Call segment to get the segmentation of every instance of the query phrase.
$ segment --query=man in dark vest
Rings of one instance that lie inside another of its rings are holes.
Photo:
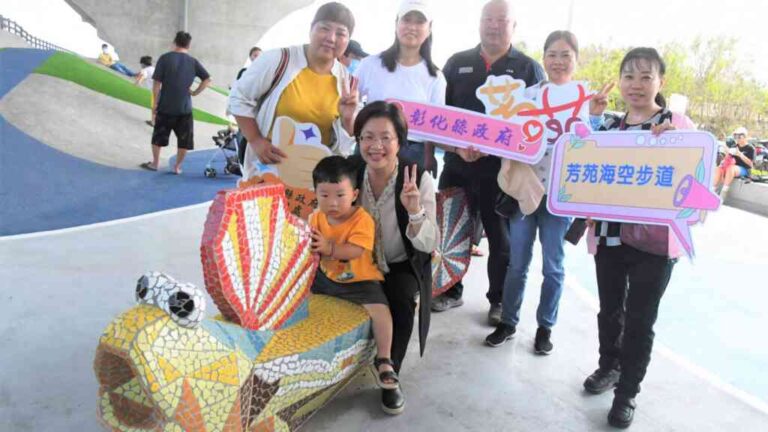
[[[446,98],[447,105],[484,113],[484,105],[475,95],[477,88],[483,85],[489,75],[510,75],[525,82],[528,87],[544,79],[544,71],[538,63],[513,47],[511,42],[516,24],[513,8],[508,1],[492,0],[483,6],[480,25],[480,44],[474,48],[454,54],[447,62],[443,70],[447,81]],[[474,150],[444,147],[446,151],[443,169],[438,188],[463,187],[474,211],[478,212],[489,243],[488,273],[489,285],[486,295],[490,303],[489,323],[494,326],[500,322],[503,286],[509,259],[508,219],[495,214],[495,205],[500,189],[497,183],[497,177],[501,164],[499,157],[484,155]],[[439,312],[462,305],[463,285],[461,280],[444,294],[433,300],[432,311]]]

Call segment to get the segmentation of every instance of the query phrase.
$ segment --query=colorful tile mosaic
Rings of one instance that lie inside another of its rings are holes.
[[[308,287],[318,263],[309,252],[307,224],[288,212],[281,184],[221,192],[211,207],[205,227],[201,249],[206,287],[224,315],[203,320],[204,305],[200,291],[156,271],[142,276],[136,286],[138,305],[116,318],[103,333],[95,357],[95,370],[99,385],[99,417],[113,431],[294,431],[354,376],[374,355],[369,319],[364,308],[327,296],[308,296]]]
[[[290,212],[304,220],[308,220],[309,216],[317,206],[316,196],[314,190],[287,185],[278,177],[270,173],[266,173],[262,176],[255,176],[239,183],[239,188],[245,188],[267,184],[283,184],[285,188],[285,195],[287,200],[287,204]]]
[[[473,222],[465,192],[460,188],[450,188],[437,193],[437,221],[441,237],[441,242],[438,250],[433,254],[432,263],[433,288],[432,293],[433,297],[443,293],[461,279],[467,271],[471,257],[471,238],[473,231]]]
[[[206,286],[212,298],[227,319],[246,328],[254,330],[277,329],[286,322],[306,298],[318,263],[318,258],[309,248],[311,231],[307,223],[289,212],[286,203],[283,185],[276,184],[219,193],[210,208],[203,235],[201,250],[203,269]]]

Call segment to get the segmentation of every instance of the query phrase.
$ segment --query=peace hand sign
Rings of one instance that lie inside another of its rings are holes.
[[[590,101],[590,115],[597,116],[601,116],[606,109],[608,104],[608,95],[615,86],[615,82],[611,82],[604,85],[601,90],[592,97]]]
[[[421,211],[420,194],[417,183],[417,165],[414,164],[410,167],[406,167],[404,171],[404,181],[402,190],[400,197],[401,202],[409,214],[413,215]]]
[[[342,120],[342,124],[347,131],[352,134],[355,113],[358,103],[358,80],[354,80],[350,77],[347,77],[342,84],[341,89],[341,95],[338,106],[339,114]]]

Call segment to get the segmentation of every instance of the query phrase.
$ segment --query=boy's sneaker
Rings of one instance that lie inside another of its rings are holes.
[[[454,308],[462,306],[464,302],[461,298],[456,299],[444,294],[432,299],[431,310],[434,312],[442,312]]]
[[[605,369],[599,368],[585,380],[584,384],[583,384],[586,391],[592,394],[600,394],[616,386],[620,377],[620,371],[613,369]]]
[[[497,347],[503,344],[507,341],[513,338],[516,331],[516,327],[506,324],[502,322],[498,324],[494,332],[487,336],[485,340],[486,344],[492,347]]]
[[[553,349],[553,345],[550,340],[551,334],[551,329],[543,327],[539,327],[536,334],[535,338],[534,349],[536,354],[545,355],[549,355]]]

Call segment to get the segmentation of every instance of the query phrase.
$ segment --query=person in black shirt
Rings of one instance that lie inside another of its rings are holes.
[[[516,24],[513,8],[507,1],[491,0],[483,6],[480,25],[480,44],[474,48],[454,54],[448,60],[443,71],[447,82],[446,97],[447,105],[484,113],[484,105],[475,95],[477,88],[484,84],[488,75],[510,75],[514,78],[524,80],[528,87],[544,79],[543,69],[537,62],[514,48],[511,41]],[[473,149],[443,147],[446,151],[443,170],[439,183],[439,190],[454,187],[463,187],[474,211],[478,211],[489,243],[488,275],[489,285],[487,296],[490,303],[489,323],[494,326],[500,321],[503,284],[509,259],[508,219],[495,213],[496,198],[501,191],[497,183],[497,176],[502,162],[498,157],[484,155]],[[438,312],[462,305],[463,285],[460,281],[445,293],[433,300],[433,311]]]
[[[743,127],[739,127],[734,131],[733,136],[737,145],[730,149],[730,157],[726,158],[716,171],[715,176],[715,185],[716,189],[722,183],[721,197],[724,199],[734,178],[748,177],[749,173],[753,166],[755,151],[754,147],[748,144],[748,133],[747,129]]]
[[[161,148],[167,146],[171,130],[176,135],[178,147],[174,170],[174,174],[181,174],[181,166],[187,151],[193,149],[193,124],[191,96],[195,96],[201,93],[211,82],[210,76],[200,62],[188,54],[191,41],[191,34],[184,32],[178,32],[175,37],[173,50],[164,54],[158,59],[153,76],[154,83],[153,88],[154,102],[152,109],[155,116],[155,123],[151,142],[153,158],[152,162],[144,162],[140,167],[153,171],[158,170]],[[200,79],[200,84],[193,90],[189,89],[196,77]]]

